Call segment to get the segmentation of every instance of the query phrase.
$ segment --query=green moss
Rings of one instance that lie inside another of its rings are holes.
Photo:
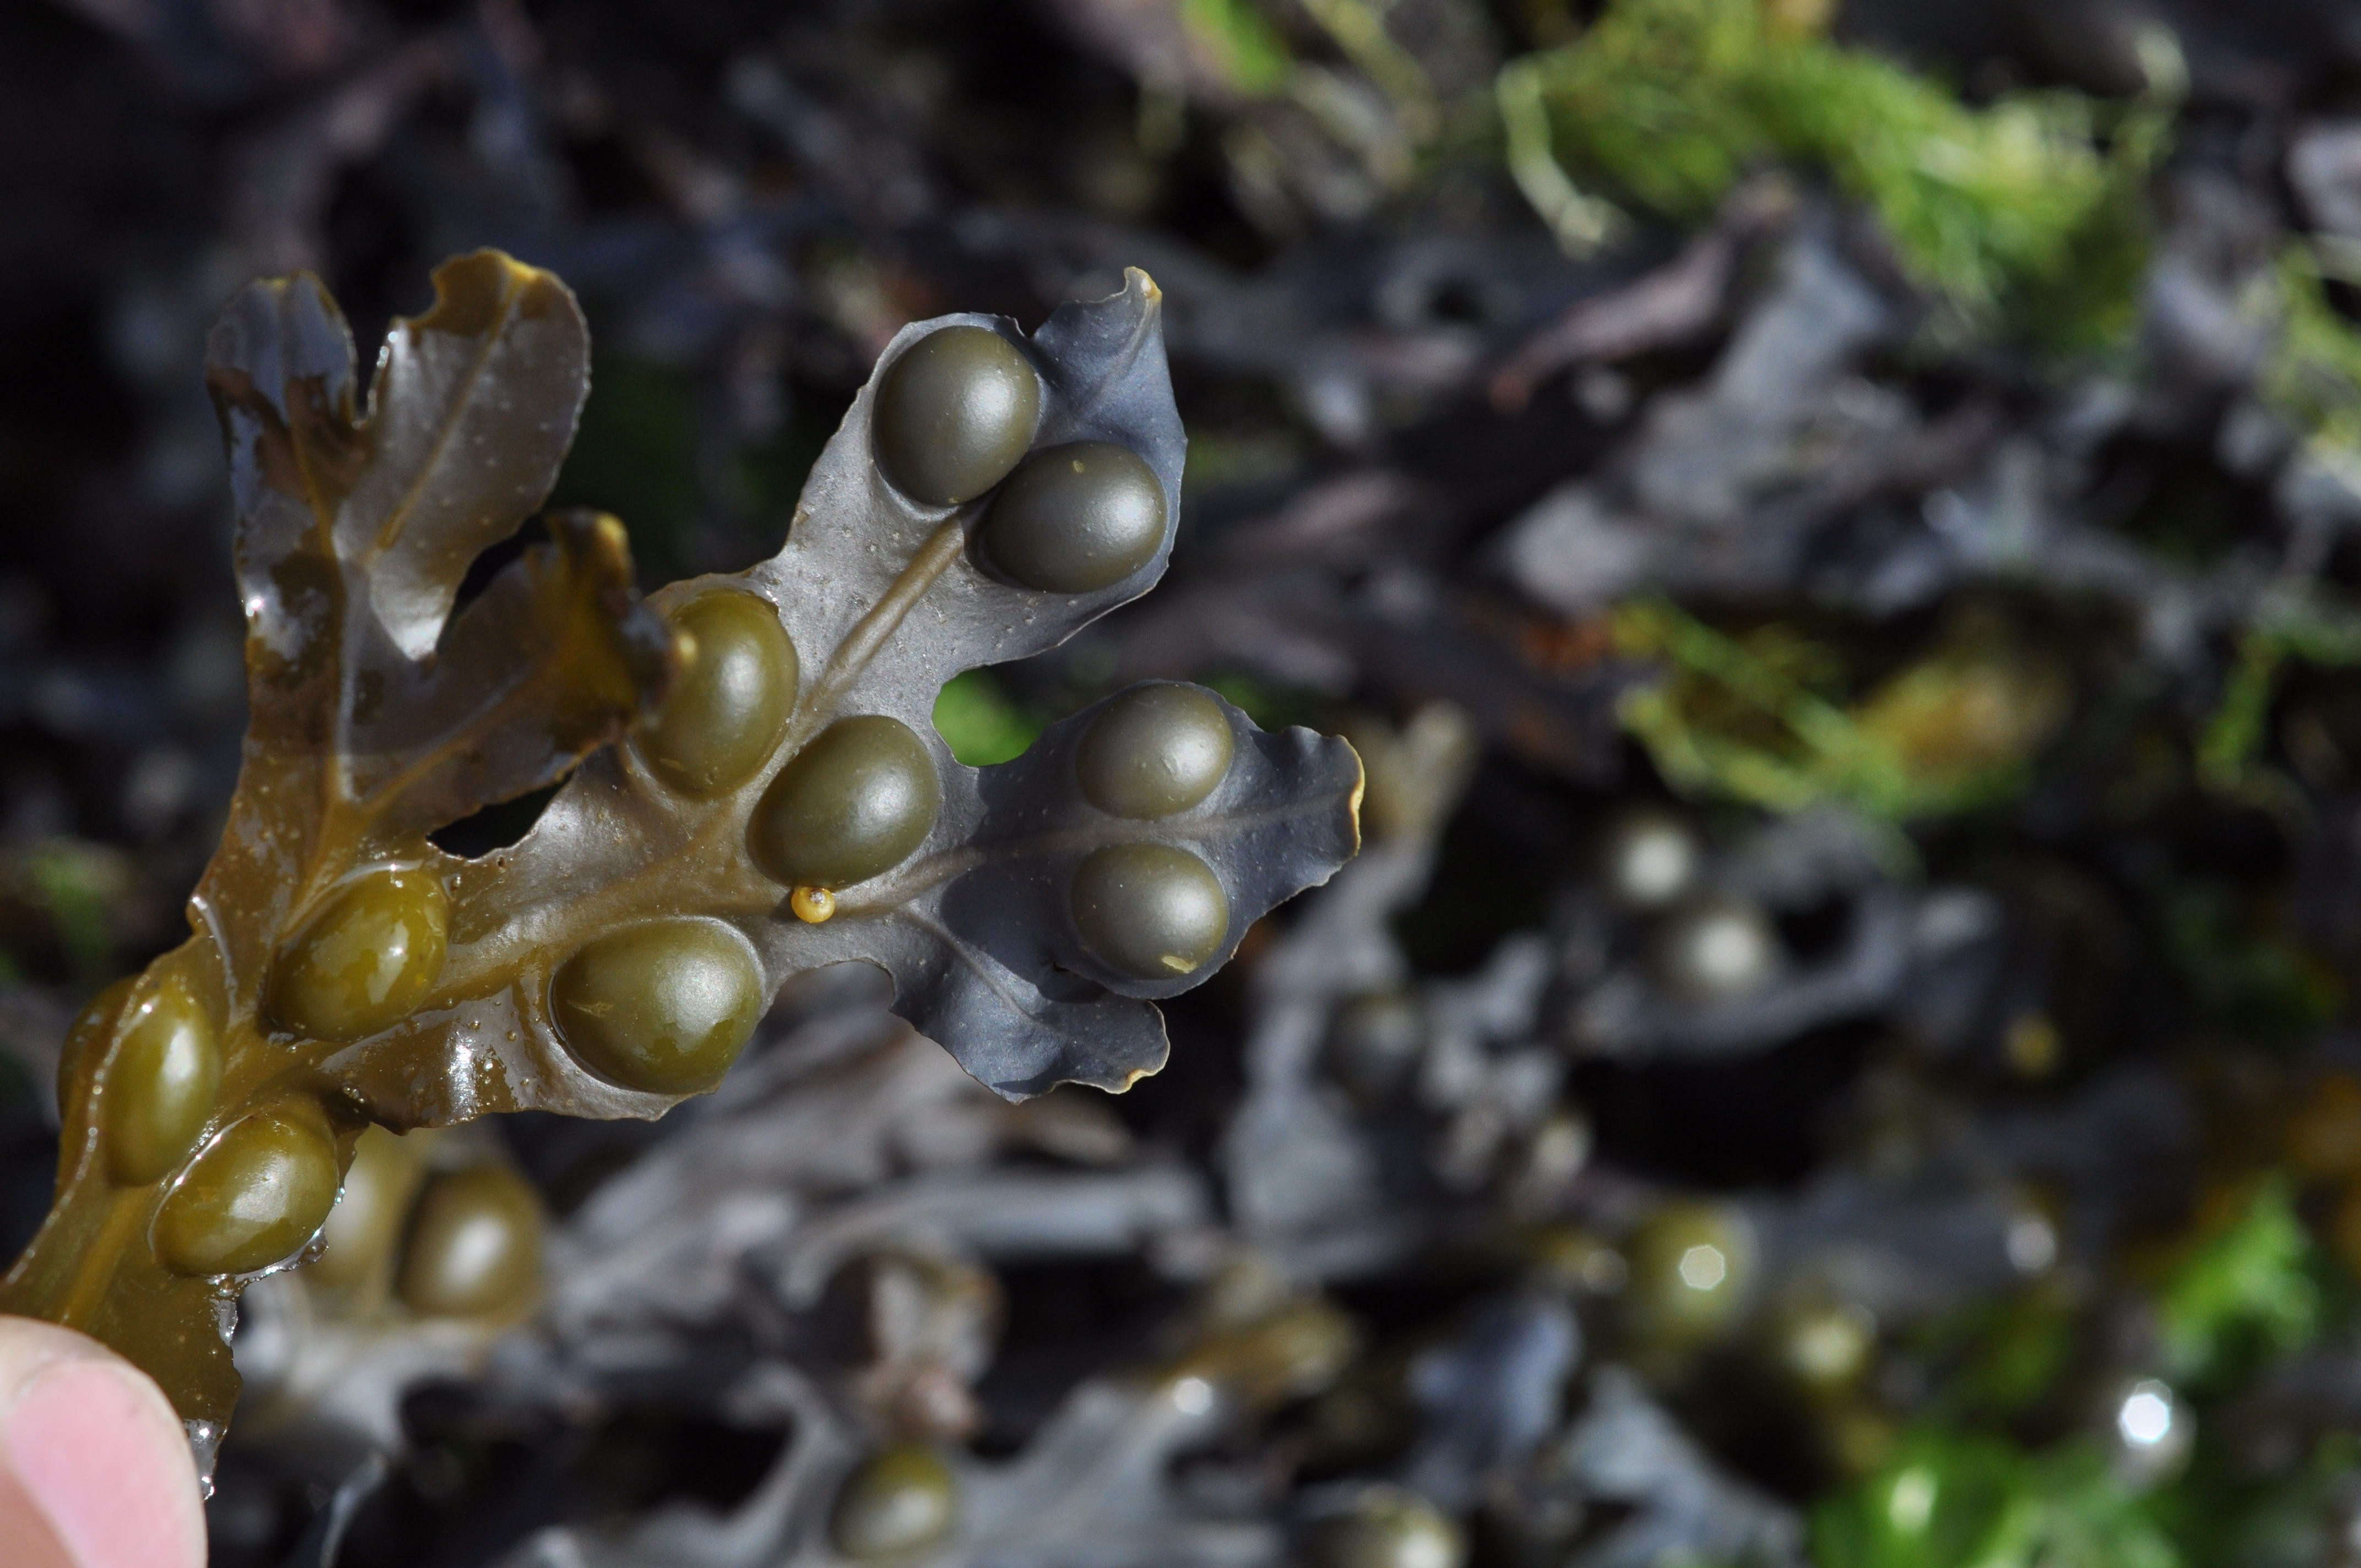
[[[2219,888],[2187,886],[2174,894],[2166,910],[2165,934],[2172,957],[2198,1001],[2219,1025],[2257,1040],[2281,1043],[2298,1040],[2334,1018],[2345,1003],[2345,988],[2334,966],[2310,948],[2287,925],[2283,911],[2272,904],[2236,901]]]
[[[2330,668],[2361,665],[2361,614],[2314,588],[2294,588],[2266,605],[2244,635],[2217,706],[2198,742],[2199,778],[2212,789],[2235,790],[2246,779],[2249,765],[2262,748],[2279,679],[2290,660]],[[2361,479],[2361,447],[2356,447],[2343,459],[2356,464],[2356,479]]]
[[[2361,1440],[2351,1433],[2331,1431],[2315,1443],[2308,1459],[2292,1469],[2257,1474],[2246,1466],[2200,1465],[2157,1499],[2156,1510],[2192,1562],[2207,1568],[2313,1568],[2340,1560],[2339,1498],[2361,1467]]]
[[[2082,345],[2120,340],[2132,325],[2145,230],[2142,189],[2162,141],[2163,110],[2153,104],[2116,111],[2076,93],[2015,93],[1971,108],[1943,85],[1880,57],[1773,23],[1756,0],[1620,0],[1577,41],[1518,64],[1538,73],[1563,159],[1628,200],[1680,221],[1701,221],[1750,167],[1783,159],[1824,170],[1842,192],[1876,212],[1913,275],[1971,318],[2014,312],[2022,324]]]
[[[1203,683],[1243,712],[1261,729],[1276,731],[1292,725],[1315,726],[1319,707],[1306,694],[1268,683],[1247,674],[1231,673],[1213,676]]]
[[[2318,265],[2308,247],[2295,243],[2281,252],[2276,274],[2281,328],[2257,382],[2265,401],[2302,433],[2312,455],[2341,470],[2351,481],[2361,485],[2361,334],[2329,300]]]
[[[2320,1332],[2323,1316],[2321,1262],[2294,1206],[2292,1184],[2280,1175],[2258,1182],[2244,1202],[2224,1220],[2202,1233],[2158,1291],[2156,1300],[2159,1336],[2169,1375],[2193,1384],[2213,1383],[2251,1370],[2262,1361],[2300,1349]]]
[[[1045,728],[1042,719],[1015,701],[987,670],[971,670],[954,678],[940,691],[933,710],[933,722],[960,762],[970,766],[988,766],[1011,760],[1026,751]]]
[[[41,841],[25,851],[17,869],[18,888],[25,899],[45,914],[60,948],[79,981],[91,986],[115,968],[117,911],[133,888],[130,867],[119,851],[88,840],[60,838]]]
[[[1956,1359],[1957,1370],[1947,1378],[1938,1397],[1941,1409],[1959,1418],[2012,1420],[2025,1416],[2050,1397],[2070,1367],[2078,1343],[2078,1321],[2071,1295],[2053,1286],[2040,1286],[1995,1301],[1973,1304],[1933,1334],[1934,1350]]]
[[[2199,776],[2212,787],[2227,788],[2236,784],[2248,761],[2261,746],[2272,696],[2287,650],[2259,628],[2245,636],[2220,702],[2198,745]]]
[[[1182,25],[1206,58],[1219,69],[1235,90],[1249,97],[1268,96],[1283,90],[1293,71],[1293,60],[1285,41],[1249,0],[1179,0],[1178,9]]]
[[[1821,1568],[2177,1568],[2185,1559],[2143,1504],[2111,1480],[2101,1454],[2086,1444],[2071,1443],[2031,1455],[2003,1440],[1977,1433],[1923,1429],[1905,1438],[1885,1467],[1856,1488],[1820,1503],[1812,1516],[1813,1561]]]
[[[1848,707],[1840,698],[1841,672],[1830,650],[1777,624],[1736,638],[1717,630],[1664,600],[1629,602],[1615,613],[1616,640],[1624,653],[1664,661],[1666,678],[1630,692],[1618,711],[1624,726],[1641,740],[1669,783],[1689,794],[1723,796],[1778,811],[1796,811],[1824,799],[1841,799],[1871,816],[1898,821],[1981,809],[2013,798],[2022,788],[2033,757],[2065,718],[2071,692],[2063,675],[1990,631],[1955,637],[1893,674]]]

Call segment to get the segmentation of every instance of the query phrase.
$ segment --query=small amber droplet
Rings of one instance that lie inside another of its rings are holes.
[[[830,891],[823,887],[805,885],[794,888],[789,900],[790,906],[796,916],[806,923],[817,925],[827,922],[835,914],[835,900]]]

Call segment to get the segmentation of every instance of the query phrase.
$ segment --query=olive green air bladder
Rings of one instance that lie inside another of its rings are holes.
[[[888,1446],[869,1455],[849,1474],[837,1493],[830,1521],[830,1539],[841,1555],[857,1560],[892,1559],[919,1552],[940,1543],[955,1528],[958,1510],[958,1480],[943,1459],[931,1449],[915,1442]]]
[[[838,890],[867,881],[905,861],[933,830],[940,809],[941,791],[935,758],[913,728],[894,718],[870,715],[840,719],[815,737],[780,771],[758,804],[749,830],[749,844],[757,863],[782,884]]]
[[[1118,817],[1145,819],[1170,817],[1200,805],[1226,776],[1236,749],[1230,723],[1218,701],[1201,689],[1174,684],[1152,684],[1133,688],[1105,705],[1085,732],[1076,753],[1077,778],[1084,796],[1098,808]]]
[[[220,1040],[209,1012],[178,978],[170,978],[134,1003],[119,1021],[119,1039],[110,1070],[115,1106],[103,1129],[109,1178],[120,1185],[137,1187],[155,1181],[180,1165],[192,1150],[212,1113],[222,1073]]]
[[[558,969],[550,988],[550,1014],[571,1052],[593,1071],[615,1084],[662,1094],[683,1095],[707,1091],[718,1083],[751,1036],[768,1001],[759,963],[746,940],[719,921],[676,919],[646,923],[601,935],[584,946]]]
[[[1035,588],[1069,593],[1094,591],[1122,582],[1156,555],[1166,537],[1168,515],[1161,486],[1145,462],[1126,448],[1113,443],[1087,442],[1066,444],[1038,454],[1016,469],[991,507],[983,530],[990,561],[1017,583]]]
[[[1686,1354],[1731,1331],[1757,1290],[1757,1242],[1745,1216],[1731,1207],[1702,1201],[1677,1201],[1664,1203],[1641,1222],[1629,1240],[1630,1275],[1622,1298],[1627,1329],[1642,1353]]]
[[[1138,978],[1151,980],[1192,975],[1224,947],[1231,915],[1220,879],[1203,861],[1187,850],[1158,843],[1125,843],[1099,847],[1082,861],[1074,877],[1071,907],[1076,927],[1088,948],[1110,967]]]
[[[335,1209],[322,1234],[323,1254],[300,1275],[318,1311],[353,1322],[398,1327],[413,1317],[469,1320],[488,1327],[515,1321],[541,1298],[545,1214],[539,1195],[524,1179],[478,1144],[430,1129],[402,1138],[372,1127],[358,1140]]]
[[[230,1125],[203,1149],[158,1210],[152,1242],[160,1262],[179,1275],[205,1276],[250,1273],[282,1262],[298,1251],[325,1222],[335,1201],[341,1179],[337,1154],[323,1115],[311,1104],[299,1101],[247,1116]]]
[[[793,709],[800,681],[799,658],[770,603],[751,594],[723,590],[693,596],[666,619],[685,639],[685,665],[659,708],[640,726],[634,743],[641,755],[666,784],[688,795],[708,796],[733,788],[768,762]]]
[[[1458,1568],[1466,1559],[1466,1544],[1455,1521],[1414,1492],[1389,1486],[1372,1487],[1341,1511],[1309,1521],[1301,1530],[1296,1559],[1309,1568]]]
[[[353,1224],[326,1225],[363,1129],[443,1126],[508,1110],[649,1118],[720,1081],[789,975],[860,960],[892,973],[899,1012],[999,1092],[1017,1098],[1072,1080],[1119,1091],[1165,1060],[1158,999],[1202,982],[1267,909],[1331,873],[1356,848],[1360,766],[1347,745],[1301,729],[1269,735],[1209,692],[1154,682],[1054,724],[1023,758],[981,771],[958,764],[930,723],[941,685],[961,671],[1037,653],[1154,583],[1170,548],[1184,444],[1161,353],[1159,294],[1137,272],[1114,298],[1060,308],[1029,340],[995,319],[959,316],[905,329],[816,465],[777,556],[637,599],[621,524],[570,513],[455,615],[459,579],[547,494],[588,388],[588,334],[573,299],[551,275],[483,251],[439,269],[434,309],[396,324],[369,388],[335,306],[309,276],[257,284],[231,304],[212,340],[209,374],[230,452],[253,726],[223,846],[191,900],[192,940],[91,1003],[61,1055],[59,1192],[48,1222],[0,1285],[0,1306],[90,1331],[154,1374],[207,1449],[236,1398],[220,1310],[250,1277],[342,1245],[390,1258],[390,1226],[407,1226],[398,1273],[344,1258],[321,1277],[332,1296],[373,1277],[414,1312],[506,1320],[535,1299],[538,1207],[504,1168],[387,1179],[366,1161]],[[564,780],[523,839],[471,861],[443,853],[426,834],[478,808]],[[841,1528],[875,1552],[949,1523],[900,1497],[925,1457],[901,1456]]]
[[[435,1174],[425,1183],[403,1236],[395,1294],[409,1310],[428,1317],[503,1318],[532,1303],[540,1290],[542,1216],[539,1197],[519,1174],[502,1165],[485,1164]]]
[[[273,971],[269,1013],[273,1021],[295,1035],[331,1040],[359,1039],[406,1018],[439,978],[448,943],[448,901],[441,881],[427,872],[384,870],[362,875],[342,887],[282,954]]]

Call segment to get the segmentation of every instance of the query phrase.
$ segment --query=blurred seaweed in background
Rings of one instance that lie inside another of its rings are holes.
[[[251,1290],[237,1345],[247,1388],[210,1512],[224,1568],[763,1568],[847,1560],[1049,1568],[2202,1568],[2361,1565],[2361,12],[2328,0],[20,0],[0,16],[0,1234],[19,1246],[48,1201],[57,1045],[75,1006],[170,943],[233,783],[242,716],[225,503],[199,364],[214,312],[254,274],[317,269],[370,338],[445,254],[496,244],[576,286],[598,343],[591,402],[555,500],[619,512],[652,584],[774,552],[810,461],[895,329],[949,309],[1043,316],[1145,267],[1161,285],[1191,460],[1169,586],[1046,657],[954,682],[936,722],[972,763],[1019,755],[1049,722],[1142,675],[1204,680],[1266,725],[1303,721],[1352,738],[1368,767],[1365,854],[1252,935],[1228,977],[1171,1005],[1172,1066],[1120,1098],[1074,1089],[1005,1105],[884,1014],[874,975],[824,970],[792,987],[721,1090],[653,1125],[510,1119],[365,1145],[320,1263]],[[531,805],[463,824],[466,854],[520,836]]]

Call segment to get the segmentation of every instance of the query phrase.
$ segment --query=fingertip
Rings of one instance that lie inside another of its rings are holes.
[[[183,1428],[153,1380],[93,1341],[48,1324],[0,1319],[0,1463],[17,1491],[45,1519],[73,1568],[203,1568],[206,1556],[204,1524],[198,1481]]]

